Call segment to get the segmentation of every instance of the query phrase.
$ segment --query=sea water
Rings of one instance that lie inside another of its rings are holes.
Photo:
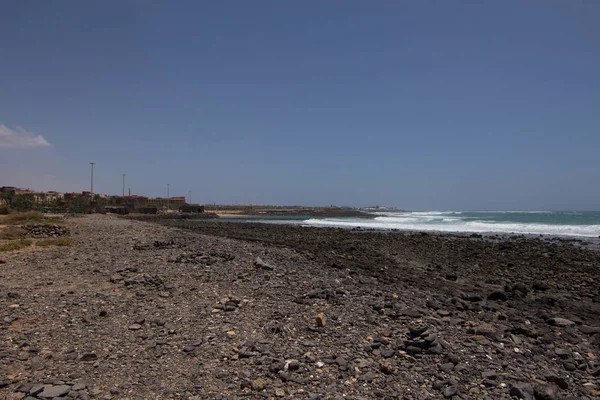
[[[475,211],[467,212],[445,211],[418,211],[411,212],[395,211],[393,212],[374,212],[373,219],[349,218],[333,218],[311,219],[303,220],[302,224],[310,226],[333,227],[354,227],[384,229],[394,229],[416,231],[518,234],[540,234],[557,236],[600,237],[600,212],[515,211]]]

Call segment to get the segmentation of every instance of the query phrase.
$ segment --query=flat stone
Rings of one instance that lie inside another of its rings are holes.
[[[377,376],[374,372],[368,372],[365,374],[360,376],[359,379],[359,380],[368,382],[372,382]]]
[[[546,291],[550,289],[550,286],[547,284],[543,282],[538,282],[533,285],[533,289],[537,291]]]
[[[417,318],[421,317],[422,314],[417,310],[413,309],[404,309],[406,310],[402,310],[401,313],[406,316],[413,318]]]
[[[482,377],[485,379],[496,379],[497,375],[497,372],[493,370],[490,370],[482,372]]]
[[[88,387],[88,384],[85,382],[78,382],[74,384],[72,388],[73,391],[79,391],[84,389]]]
[[[36,384],[31,387],[28,394],[35,396],[44,390],[44,385],[42,384]]]
[[[98,356],[94,353],[86,353],[81,356],[80,361],[94,361],[98,359]]]
[[[71,386],[65,385],[51,386],[53,385],[44,385],[44,390],[36,396],[45,399],[52,399],[56,397],[60,397],[66,395],[71,390]]]
[[[576,323],[572,321],[564,318],[554,317],[556,318],[551,318],[547,320],[547,323],[551,325],[561,327],[565,327],[574,326]]]
[[[390,358],[394,356],[395,355],[395,351],[392,349],[384,349],[382,350],[381,351],[381,356],[385,358]]]
[[[578,327],[578,328],[581,332],[586,334],[591,335],[595,334],[600,333],[600,327],[594,327],[586,325],[582,325]]]
[[[129,330],[139,330],[143,327],[139,324],[133,324],[128,327]]]

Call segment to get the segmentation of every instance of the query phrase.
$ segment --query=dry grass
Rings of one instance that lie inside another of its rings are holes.
[[[41,240],[36,243],[36,245],[41,247],[56,246],[71,246],[75,243],[74,242],[71,237],[59,237],[61,238],[47,239]]]
[[[37,224],[63,224],[61,220],[53,218],[44,218],[43,214],[35,211],[31,211],[29,212],[14,212],[4,216],[0,217],[0,224],[14,225]]]
[[[20,239],[22,240],[15,240],[2,244],[0,244],[0,252],[4,252],[18,250],[28,247],[32,244],[32,240],[26,240]]]
[[[43,221],[43,217],[41,213],[32,211],[29,212],[12,213],[3,217],[1,220],[3,223],[11,225],[17,225],[29,223],[39,223]]]
[[[26,234],[25,230],[19,227],[13,226],[6,226],[3,230],[0,226],[0,240],[15,240],[24,238]]]

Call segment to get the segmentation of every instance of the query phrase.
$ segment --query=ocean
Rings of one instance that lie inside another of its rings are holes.
[[[600,237],[600,212],[566,212],[532,211],[525,212],[515,211],[479,211],[465,212],[443,211],[421,211],[417,212],[387,211],[385,212],[374,212],[374,219],[341,218],[306,219],[300,222],[304,225],[322,227],[356,227],[382,229],[393,229],[413,231],[450,232],[479,233],[522,234],[539,234],[557,236],[590,237]]]
[[[373,218],[363,218],[345,217],[331,218],[281,217],[276,216],[226,217],[222,220],[231,220],[277,224],[297,224],[316,227],[369,228],[373,229],[440,232],[464,233],[499,234],[522,234],[579,237],[600,238],[600,212],[590,212],[524,211],[411,211],[386,211],[384,212],[371,212]]]

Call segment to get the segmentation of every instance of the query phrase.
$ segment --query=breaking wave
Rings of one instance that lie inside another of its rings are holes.
[[[557,236],[598,237],[600,233],[600,213],[560,212],[533,211],[529,212],[496,212],[446,212],[438,211],[422,212],[377,212],[374,219],[338,218],[311,219],[301,222],[309,226],[334,227],[355,227],[379,229],[393,229],[415,231],[482,233],[521,234],[540,234]]]

